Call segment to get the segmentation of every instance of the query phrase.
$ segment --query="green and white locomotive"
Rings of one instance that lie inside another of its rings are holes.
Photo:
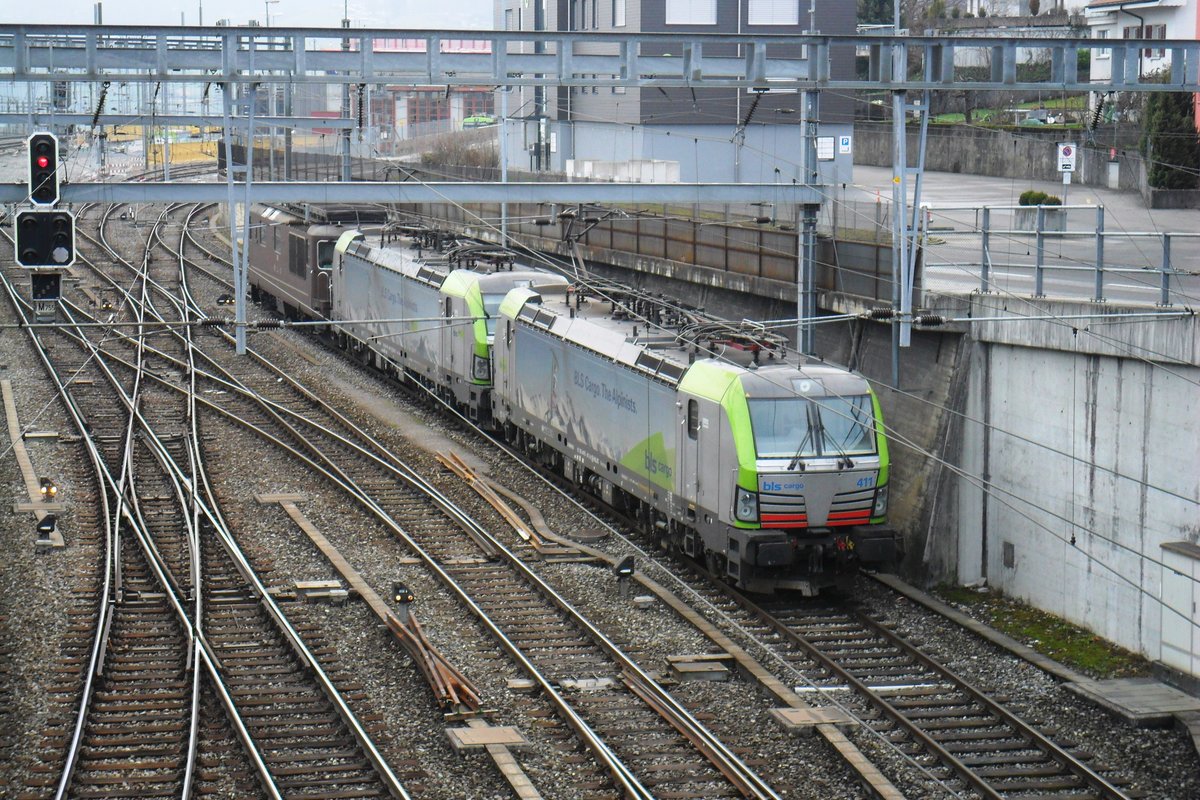
[[[598,293],[573,288],[563,294],[514,289],[500,306],[494,344],[493,420],[514,443],[620,510],[631,513],[663,541],[702,561],[713,574],[754,593],[793,588],[809,595],[846,579],[859,564],[884,564],[897,558],[898,537],[887,528],[888,452],[878,403],[865,378],[821,363],[787,363],[777,340],[751,328],[700,320],[690,312],[657,305],[612,286]]]

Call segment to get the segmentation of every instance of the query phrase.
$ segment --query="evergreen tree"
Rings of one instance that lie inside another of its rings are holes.
[[[1143,152],[1150,160],[1147,180],[1152,187],[1165,189],[1193,189],[1197,187],[1200,173],[1200,136],[1197,132],[1193,115],[1193,94],[1180,92],[1151,93],[1146,103],[1145,115],[1145,133],[1142,145]]]
[[[857,0],[857,23],[862,24],[892,24],[894,14],[893,10],[894,6],[892,0]]]

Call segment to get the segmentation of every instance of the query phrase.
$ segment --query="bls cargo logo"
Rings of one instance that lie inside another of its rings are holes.
[[[800,491],[804,490],[805,486],[804,482],[794,481],[788,481],[762,480],[760,483],[760,491],[767,492]]]
[[[650,475],[658,474],[669,480],[673,472],[673,468],[668,464],[658,460],[651,452],[646,451],[644,455],[644,464],[645,468]]]

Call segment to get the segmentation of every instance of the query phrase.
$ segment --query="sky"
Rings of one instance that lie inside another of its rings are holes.
[[[269,4],[271,27],[338,27],[346,4],[352,27],[373,27],[446,30],[492,28],[492,0],[341,0],[279,0]],[[265,4],[259,0],[164,0],[148,3],[143,0],[105,0],[102,4],[104,25],[179,25],[182,12],[185,25],[197,25],[202,7],[204,24],[211,25],[221,18],[228,18],[235,25],[244,24],[249,19],[264,21]],[[0,3],[0,24],[89,24],[93,22],[95,0],[65,0],[44,4],[7,0]]]

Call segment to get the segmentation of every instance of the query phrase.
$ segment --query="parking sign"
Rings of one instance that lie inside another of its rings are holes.
[[[1076,167],[1076,156],[1077,148],[1075,143],[1060,143],[1057,144],[1058,164],[1058,171],[1064,173],[1071,173],[1075,171]]]

